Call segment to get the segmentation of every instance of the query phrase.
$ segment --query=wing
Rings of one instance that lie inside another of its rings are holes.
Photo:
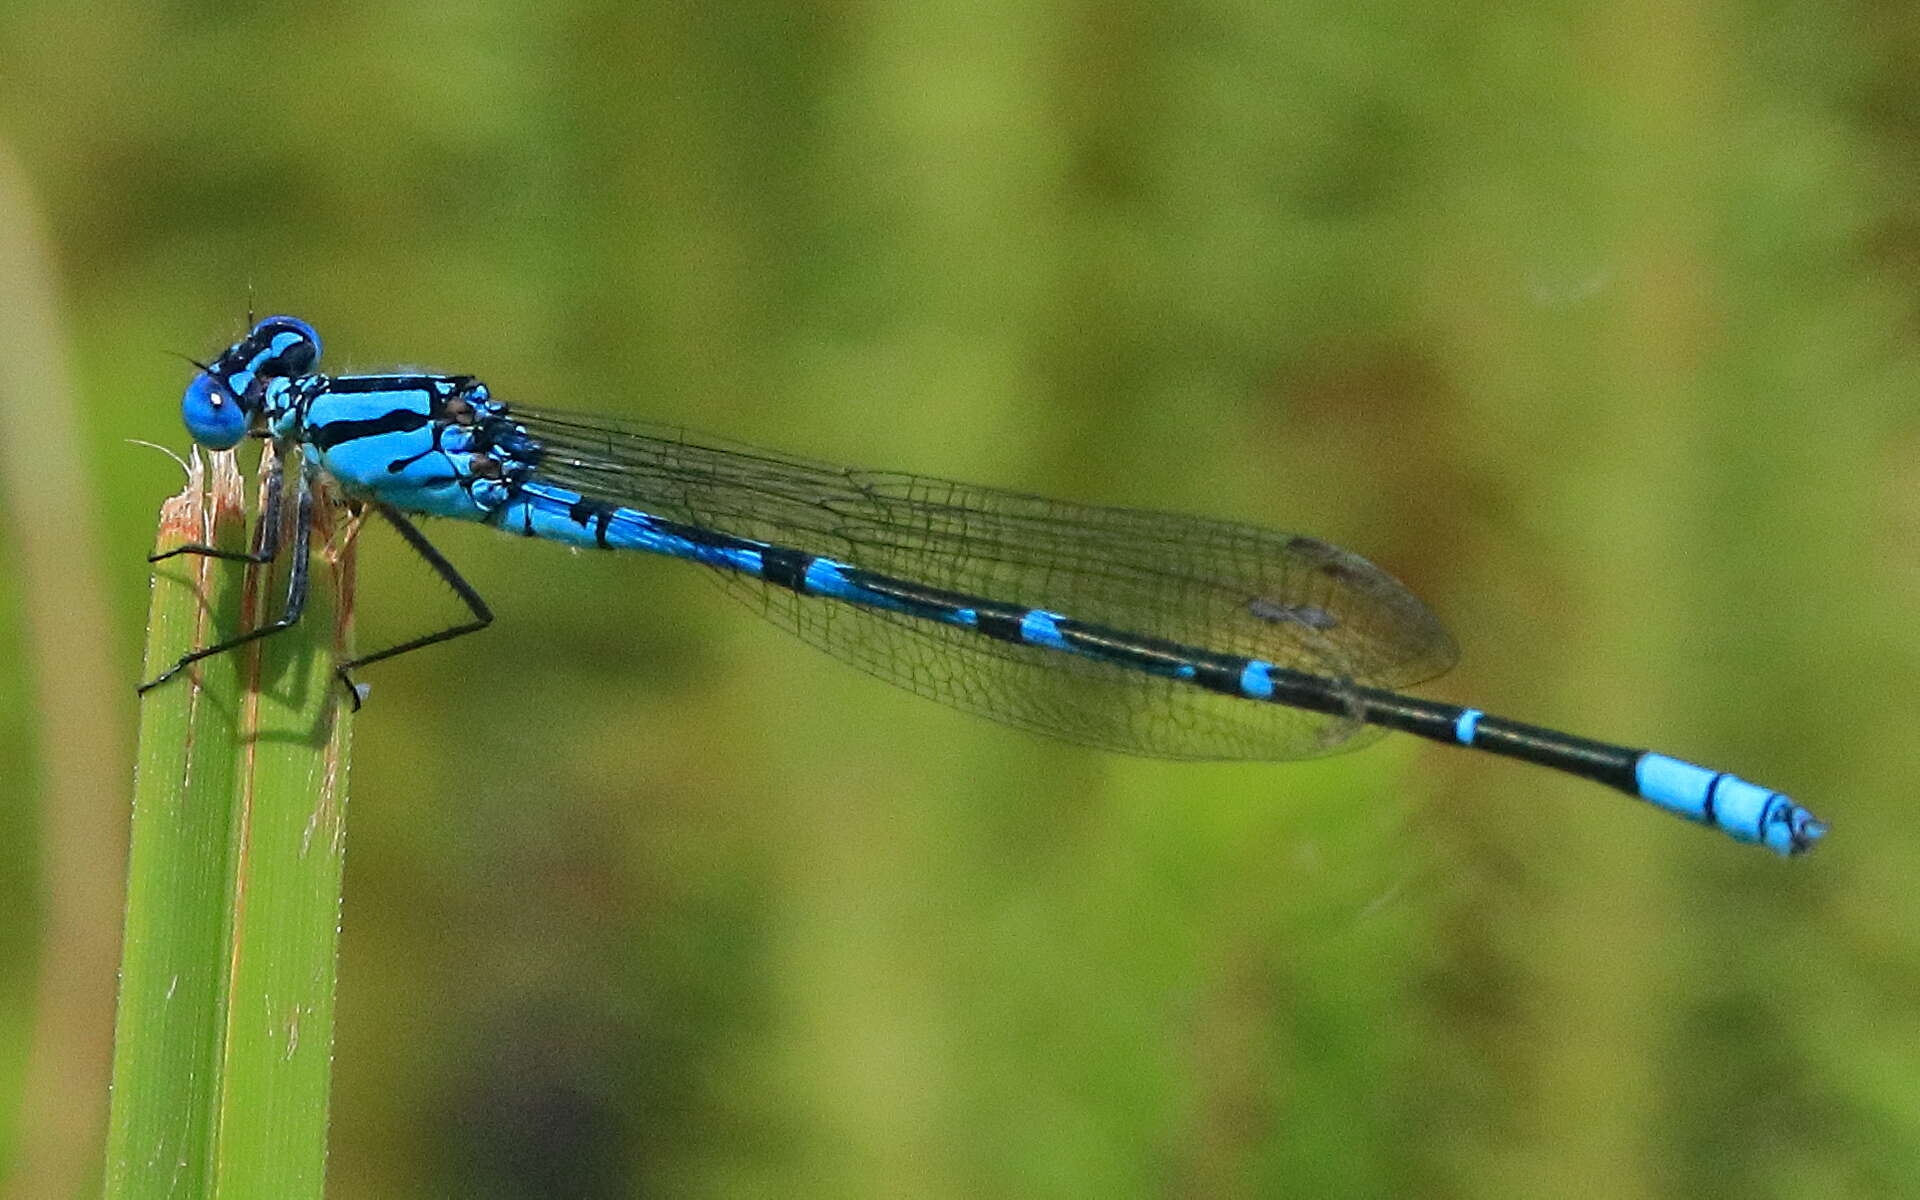
[[[937,478],[836,466],[671,427],[514,406],[513,414],[544,447],[539,475],[584,495],[667,518],[824,556],[900,579],[1071,617],[1214,652],[1251,657],[1351,683],[1397,689],[1433,677],[1452,666],[1458,651],[1433,614],[1399,582],[1366,559],[1314,538],[1236,523],[1140,509],[1089,506]],[[1022,728],[1124,752],[1181,759],[1292,759],[1348,748],[1378,731],[1349,718],[1242,700],[1079,656],[1001,642],[961,629],[890,612],[807,597],[736,573],[718,571],[722,584],[774,622],[880,678],[956,707]]]

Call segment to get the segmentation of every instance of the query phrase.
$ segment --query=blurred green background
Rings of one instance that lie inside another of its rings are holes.
[[[180,472],[136,437],[180,449],[179,389],[255,312],[293,311],[321,328],[333,371],[412,365],[478,373],[506,398],[677,421],[794,451],[1101,501],[1179,508],[1315,533],[1367,553],[1427,597],[1462,642],[1463,665],[1428,694],[1726,767],[1794,793],[1836,826],[1816,856],[1787,865],[1556,774],[1404,740],[1306,766],[1176,766],[1045,743],[895,692],[784,637],[681,564],[577,554],[458,526],[429,530],[502,614],[491,632],[375,668],[355,739],[330,1183],[334,1196],[1875,1196],[1920,1194],[1920,836],[1908,800],[1920,762],[1920,15],[1899,5],[1210,2],[68,4],[12,0],[0,22],[0,878],[0,1157],[19,1196],[88,1192],[98,1167],[150,522]],[[363,646],[450,621],[457,605],[385,531],[363,543]]]

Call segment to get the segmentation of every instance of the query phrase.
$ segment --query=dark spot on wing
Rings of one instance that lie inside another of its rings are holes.
[[[1289,605],[1276,602],[1263,597],[1253,597],[1246,604],[1247,611],[1258,619],[1275,623],[1293,623],[1319,631],[1331,630],[1339,625],[1339,618],[1323,608],[1313,605]]]
[[[1307,536],[1295,536],[1288,541],[1287,550],[1311,564],[1316,572],[1334,580],[1355,584],[1362,584],[1370,581],[1380,573],[1367,560],[1320,539]]]

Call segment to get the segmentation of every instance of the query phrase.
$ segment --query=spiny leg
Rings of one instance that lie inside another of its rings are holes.
[[[231,561],[255,563],[270,563],[276,558],[279,544],[283,495],[283,472],[282,455],[276,450],[267,461],[264,496],[255,550],[247,552],[228,550],[201,543],[190,543],[148,556],[149,563],[158,562],[179,554],[191,554]]]
[[[354,659],[339,666],[335,672],[347,689],[353,707],[357,710],[361,701],[360,692],[351,677],[351,672],[366,665],[481,630],[493,621],[493,612],[476,591],[405,516],[387,504],[375,502],[372,506],[389,522],[409,545],[455,593],[471,612],[473,619]]]
[[[312,489],[303,471],[297,482],[293,558],[290,564],[286,599],[280,616],[271,622],[224,641],[186,653],[172,667],[138,687],[137,692],[143,693],[170,679],[191,663],[227,652],[250,642],[290,628],[300,620],[308,596],[310,535],[312,511]],[[272,522],[261,535],[263,559],[232,553],[210,555],[259,562],[270,561],[277,551],[280,500],[270,495],[267,513],[261,519]]]

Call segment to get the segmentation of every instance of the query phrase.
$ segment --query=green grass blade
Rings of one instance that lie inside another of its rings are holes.
[[[229,655],[200,664],[187,678],[146,694],[141,709],[105,1186],[107,1197],[201,1196],[209,1193],[226,983],[232,833],[238,741],[233,719],[241,698],[240,661]],[[186,650],[239,623],[243,568],[238,564],[182,554],[157,565],[154,575],[144,672],[155,675]],[[156,550],[207,540],[231,549],[245,543],[238,476],[229,456],[218,456],[211,495],[197,453],[186,489],[162,506]]]
[[[353,574],[352,531],[323,495],[315,505],[313,586],[304,618],[292,633],[265,639],[251,664],[240,768],[232,990],[227,1015],[216,1194],[227,1197],[317,1197],[323,1194],[350,730],[343,690],[334,674],[334,664],[349,657]],[[277,611],[291,554],[267,575],[267,610]]]
[[[331,665],[346,650],[352,574],[351,538],[336,536],[336,508],[317,505],[313,589],[304,621],[248,651],[211,658],[143,698],[106,1179],[107,1197],[318,1196],[322,1194],[348,734]],[[180,555],[156,569],[145,670],[155,675],[184,650],[277,613],[291,554],[267,569]],[[239,479],[229,455],[215,455],[213,488],[203,490],[197,461],[187,491],[162,508],[159,549],[207,538],[229,549],[245,543]]]

